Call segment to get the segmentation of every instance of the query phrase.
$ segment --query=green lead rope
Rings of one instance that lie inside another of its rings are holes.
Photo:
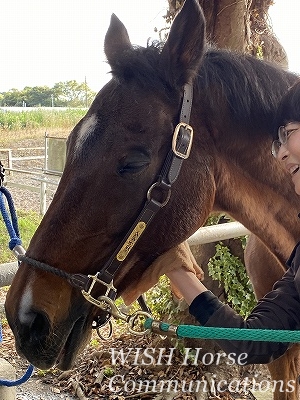
[[[166,335],[181,338],[194,338],[226,340],[244,340],[268,342],[281,342],[296,343],[300,342],[300,330],[281,330],[259,329],[232,328],[212,327],[208,327],[189,325],[178,325],[178,326],[158,321],[148,318],[144,324],[145,329],[149,329],[152,331],[161,335]]]

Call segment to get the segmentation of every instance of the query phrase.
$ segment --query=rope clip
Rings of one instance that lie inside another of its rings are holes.
[[[82,290],[82,293],[86,300],[97,307],[106,312],[112,316],[116,319],[120,319],[124,321],[128,324],[128,328],[129,332],[138,336],[142,336],[150,330],[144,328],[144,324],[139,320],[143,319],[147,319],[152,317],[148,312],[142,310],[138,310],[131,314],[126,314],[120,311],[120,310],[115,304],[113,300],[106,295],[100,296],[96,299],[88,292]]]

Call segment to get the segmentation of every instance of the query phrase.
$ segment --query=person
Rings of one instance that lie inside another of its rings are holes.
[[[189,305],[189,311],[201,325],[205,326],[289,330],[300,330],[300,241],[294,249],[287,263],[288,269],[282,278],[273,287],[272,291],[259,301],[246,320],[245,320],[227,305],[223,304],[212,292],[208,290],[192,271],[182,267],[169,270],[167,274],[172,284],[177,287]],[[300,196],[300,81],[296,82],[282,99],[278,109],[277,116],[278,135],[272,144],[272,154],[290,174],[297,194]],[[288,343],[217,340],[225,352],[232,354],[237,358],[241,353],[247,353],[248,357],[245,363],[268,363],[281,356],[291,344]]]

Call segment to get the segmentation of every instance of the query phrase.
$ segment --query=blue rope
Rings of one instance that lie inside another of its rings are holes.
[[[31,376],[34,370],[34,368],[32,364],[30,364],[27,369],[27,370],[24,375],[20,378],[16,380],[11,380],[1,379],[0,377],[0,386],[5,386],[9,387],[16,386],[20,385],[26,382]]]
[[[0,210],[10,238],[9,245],[9,249],[12,250],[18,245],[22,246],[22,242],[20,238],[20,234],[18,224],[17,216],[14,205],[12,197],[9,191],[4,187],[0,185]],[[8,387],[20,385],[27,381],[31,376],[33,372],[34,368],[32,364],[30,364],[27,369],[24,375],[20,378],[16,380],[9,380],[0,378],[0,386],[8,386]],[[2,327],[0,323],[0,343],[3,339],[2,332]],[[8,205],[9,211],[9,214],[7,210],[6,206],[5,197]]]
[[[22,242],[20,238],[20,234],[19,230],[17,217],[12,197],[10,193],[4,186],[0,186],[0,210],[10,238],[9,245],[9,249],[12,250],[18,245],[22,245]],[[5,197],[9,208],[10,216],[6,208]]]
[[[30,364],[27,369],[27,370],[24,375],[20,378],[16,380],[9,380],[0,378],[0,386],[8,386],[6,387],[16,386],[20,385],[27,381],[31,376],[34,370],[34,368],[32,364]],[[2,330],[2,326],[0,323],[0,340],[1,344],[3,340]]]

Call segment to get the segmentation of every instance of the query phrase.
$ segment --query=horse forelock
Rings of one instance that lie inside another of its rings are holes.
[[[111,65],[111,72],[114,78],[118,80],[121,83],[133,83],[144,89],[149,89],[167,93],[171,89],[165,78],[165,73],[163,65],[161,65],[160,58],[162,46],[162,43],[154,41],[146,47],[135,46],[120,54],[117,63]]]

